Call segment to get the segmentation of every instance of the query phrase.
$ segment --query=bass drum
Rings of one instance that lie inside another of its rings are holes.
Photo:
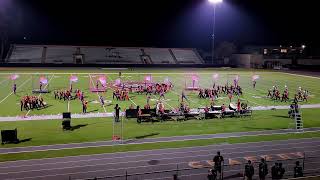
[[[231,103],[229,105],[229,109],[232,110],[237,110],[237,108],[235,104]]]

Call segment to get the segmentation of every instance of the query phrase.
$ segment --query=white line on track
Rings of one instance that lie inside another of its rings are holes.
[[[114,145],[112,144],[110,145],[100,145],[92,146],[94,145],[82,147],[77,147],[59,148],[46,149],[40,150],[26,151],[12,152],[0,153],[1,154],[13,154],[26,153],[35,152],[54,151],[72,149],[78,149],[103,147],[109,147]],[[213,139],[210,137],[205,137],[201,138],[201,137],[196,139],[192,138],[188,139],[189,138],[184,139],[174,140],[164,140],[153,142],[145,142],[135,143],[123,144],[119,144],[119,146],[132,145],[150,144],[157,143],[177,142],[184,141],[189,141],[202,140]],[[248,137],[262,136],[279,135],[292,134],[296,134],[296,132],[281,132],[283,133],[264,134],[265,133],[260,134],[250,135],[236,135],[225,137],[216,137],[215,139],[231,138]],[[309,131],[311,132],[320,132],[320,130],[316,130],[316,131]],[[310,132],[308,131],[304,131],[305,133]]]
[[[53,73],[52,75],[48,82],[44,87],[45,90],[46,88],[49,84],[52,79],[53,79],[54,75]],[[28,115],[31,111],[32,110],[28,110],[27,114],[24,116],[27,117]],[[41,97],[42,93],[40,93],[37,98],[39,99]]]
[[[116,155],[118,154],[122,156],[123,157],[135,157],[133,156],[123,156],[124,153],[124,155],[130,153],[136,153],[160,151],[176,150],[187,149],[203,148],[207,148],[211,147],[215,149],[216,149],[221,146],[225,146],[244,145],[249,145],[245,147],[264,147],[269,145],[262,145],[250,146],[252,145],[264,143],[270,143],[270,141],[262,141],[260,142],[255,142],[243,143],[231,144],[225,145],[227,144],[220,144],[205,146],[188,147],[180,148],[171,148],[152,150],[135,151],[123,152],[111,153],[112,154]],[[61,159],[87,157],[97,156],[110,155],[110,153],[106,153],[101,153],[103,154],[89,155],[70,156],[64,157],[44,158],[40,159],[22,160],[16,161],[12,161],[0,162],[0,164],[6,164],[11,162],[12,163],[19,162],[36,161],[53,160],[57,159]],[[294,141],[294,139],[292,140],[278,140],[274,142],[282,144],[282,142],[285,142],[286,144],[293,144],[297,145],[307,143],[314,143],[314,141],[310,142],[290,142],[288,143],[288,141]],[[303,138],[303,140],[311,140],[318,139],[319,141],[319,138]],[[226,149],[239,149],[239,147],[235,148],[223,148]],[[80,143],[69,143],[72,144],[82,144]],[[156,153],[153,155],[162,154],[160,153]],[[275,144],[271,144],[270,146],[274,145]],[[28,146],[31,147],[33,146]],[[25,147],[20,147],[23,148]],[[139,156],[138,154],[137,157]]]
[[[20,86],[17,87],[17,89],[21,88],[22,86],[31,80],[31,76],[27,81],[23,82]],[[0,101],[0,103],[4,102],[7,98],[13,94],[13,91],[3,99]]]
[[[56,174],[42,176],[26,177],[29,178],[48,177],[65,175],[89,173],[95,172],[108,171],[114,171],[125,170],[143,168],[147,168],[153,166],[163,166],[176,165],[177,163],[178,162],[175,162],[171,163],[167,163],[152,165],[134,166],[118,168],[108,169],[107,170],[105,169],[90,171],[85,171],[68,173],[64,173]],[[5,173],[0,173],[0,175],[14,174],[18,174],[22,173],[47,171],[56,170],[68,169],[77,168],[90,167],[99,166],[103,166],[111,164],[118,164],[116,163],[108,163],[106,164],[88,165],[82,166],[64,167],[56,168],[44,169],[40,169],[24,171],[9,172]],[[185,161],[183,162],[179,162],[179,164],[188,163],[189,163],[189,161]],[[171,158],[165,158],[161,160],[169,159],[173,159]],[[14,178],[17,179],[26,179],[24,178]],[[260,154],[262,155],[258,155],[256,156],[261,156],[265,154]],[[315,152],[313,151],[305,151],[308,152]],[[183,158],[187,158],[185,157],[180,157]],[[242,158],[240,157],[235,157],[238,158]],[[121,162],[124,163],[128,163],[126,162]],[[192,157],[194,156],[189,156]]]
[[[132,161],[116,162],[97,164],[87,165],[69,166],[65,166],[57,168],[40,169],[32,170],[14,171],[10,172],[0,173],[0,175],[3,174],[13,174],[11,173],[17,174],[15,173],[32,172],[52,170],[67,169],[78,168],[87,167],[102,166],[118,164],[125,164],[132,163],[147,162],[151,160],[149,159],[144,158],[143,160]],[[264,149],[256,151],[245,151],[226,153],[223,154],[225,158],[229,155],[235,154],[252,153],[257,153],[256,157],[257,156],[263,156],[266,154],[265,152],[275,151],[292,150],[292,147],[285,147],[287,148],[266,149]],[[193,158],[193,159],[197,158],[206,157],[212,157],[211,153],[204,155],[180,156],[181,157],[173,157],[175,158],[169,157],[161,158],[157,158],[157,160],[162,161],[162,160],[183,159],[187,158],[189,159]],[[70,162],[53,163],[35,164],[38,165],[50,165],[70,163],[77,162],[88,162],[86,161],[68,161]],[[15,168],[22,167],[26,167],[35,166],[33,165],[22,165],[20,166],[11,166],[1,167],[0,169]],[[320,150],[314,150],[310,151],[303,151],[306,153],[310,153],[319,152]],[[296,151],[299,149],[304,149],[307,147],[297,147],[293,149]],[[243,158],[243,156],[237,156],[235,157],[230,157],[233,159]],[[190,162],[188,161],[179,161],[179,164],[188,163]],[[104,158],[100,159],[96,159],[98,160],[102,160],[113,159],[115,158]],[[312,146],[313,148],[318,147],[320,146],[320,145],[316,146]],[[167,164],[156,164],[159,165],[169,165]],[[270,155],[278,155],[276,154],[267,154]],[[191,152],[194,153],[194,151]],[[173,163],[168,163],[171,164]],[[138,167],[140,166],[135,166]],[[112,169],[107,169],[110,170]],[[113,169],[116,170],[118,169]]]

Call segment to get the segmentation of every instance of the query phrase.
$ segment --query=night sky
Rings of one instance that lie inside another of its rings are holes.
[[[8,31],[10,43],[43,44],[99,45],[118,46],[192,47],[209,49],[211,45],[213,6],[204,0],[76,0],[0,0],[0,28]],[[262,0],[225,0],[223,4],[218,5],[216,13],[216,43],[224,41],[230,41],[240,45],[248,44],[265,45],[298,45],[305,44],[315,46],[319,46],[319,16],[316,1]]]

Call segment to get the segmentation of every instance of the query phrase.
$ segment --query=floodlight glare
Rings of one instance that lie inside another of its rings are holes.
[[[215,4],[222,3],[224,1],[222,0],[208,0],[209,2]]]

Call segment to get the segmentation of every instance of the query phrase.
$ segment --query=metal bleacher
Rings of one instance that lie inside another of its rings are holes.
[[[134,48],[122,48],[102,47],[80,47],[81,51],[85,56],[85,62],[91,64],[142,64],[142,62],[140,56],[142,53],[140,49]]]
[[[158,48],[123,47],[108,47],[86,46],[77,46],[55,45],[12,45],[9,53],[6,59],[6,63],[32,63],[63,64],[71,64],[78,63],[78,57],[82,56],[82,63],[87,64],[205,64],[195,49],[180,49]]]
[[[76,48],[71,46],[48,46],[46,49],[46,54],[45,63],[62,64],[69,64],[73,63],[73,54],[75,54],[76,50]]]
[[[200,56],[196,53],[194,49],[171,49],[173,54],[174,55],[176,59],[179,64],[203,64],[203,61]]]
[[[145,48],[144,50],[146,54],[150,56],[151,59],[154,64],[176,64],[176,63],[173,57],[170,53],[169,49],[163,48]]]
[[[43,47],[41,46],[28,46],[20,45],[17,45],[13,46],[10,52],[10,59],[6,60],[10,63],[41,63],[42,57]]]

